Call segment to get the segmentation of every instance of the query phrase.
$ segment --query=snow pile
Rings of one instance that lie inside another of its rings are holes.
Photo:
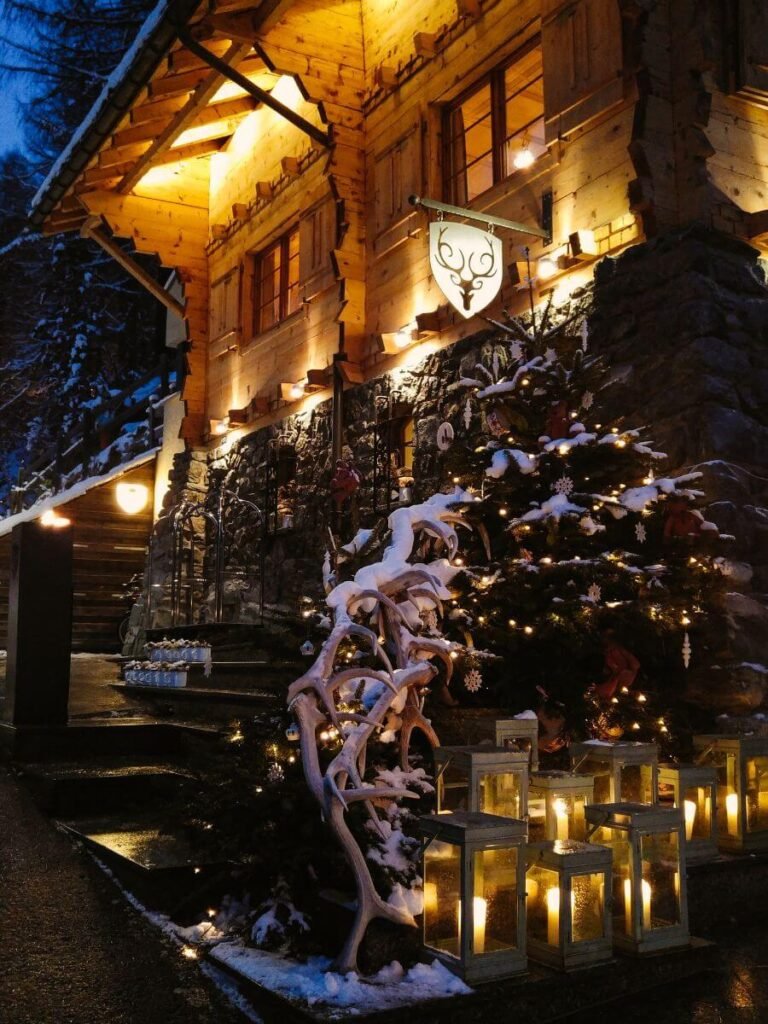
[[[324,1007],[356,1014],[363,1010],[368,1013],[439,998],[471,994],[472,990],[437,960],[430,964],[417,964],[406,972],[396,960],[368,979],[351,972],[343,976],[329,971],[330,960],[319,957],[310,958],[306,964],[235,944],[226,943],[215,946],[210,956],[255,983],[289,1000],[300,1002],[312,1007]]]

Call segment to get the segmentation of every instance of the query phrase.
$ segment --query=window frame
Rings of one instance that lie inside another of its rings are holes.
[[[490,86],[490,99],[492,182],[489,188],[465,201],[471,203],[480,195],[516,174],[525,173],[515,168],[507,168],[507,140],[506,111],[508,100],[506,94],[506,72],[534,50],[542,48],[541,36],[537,35],[483,75],[449,101],[444,104],[441,113],[442,143],[442,163],[445,170],[443,184],[443,194],[446,202],[457,203],[459,198],[456,194],[457,174],[453,167],[453,148],[454,140],[451,130],[451,119],[454,112],[486,86]],[[518,130],[515,137],[521,136],[539,120],[546,119],[543,101],[541,115]],[[543,90],[543,59],[540,72],[532,81],[541,81]],[[464,168],[465,180],[467,168],[466,163]],[[515,96],[527,86],[522,86]]]
[[[301,309],[300,280],[301,267],[300,262],[300,222],[296,221],[267,245],[252,255],[253,265],[253,310],[251,318],[251,330],[254,338],[278,326]],[[274,303],[274,298],[267,302],[262,301],[263,269],[265,260],[275,251],[279,252],[279,282],[277,292],[277,300],[278,316],[267,326],[263,326],[263,310]],[[293,257],[296,273],[293,287],[296,295],[296,305],[293,309],[288,308],[291,289],[290,277],[291,255],[291,241],[295,236],[296,250]]]

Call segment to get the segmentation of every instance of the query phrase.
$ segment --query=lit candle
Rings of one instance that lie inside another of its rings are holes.
[[[566,802],[560,798],[556,798],[553,805],[556,819],[556,838],[559,840],[565,840],[569,838],[569,822],[567,806]]]
[[[560,900],[560,888],[555,886],[549,889],[546,894],[546,898],[548,917],[547,939],[548,945],[559,946],[559,922]]]
[[[730,835],[738,835],[738,793],[732,792],[726,795],[725,803],[727,819],[727,830]]]
[[[684,802],[684,808],[685,826],[686,840],[690,841],[692,838],[697,809],[695,801],[686,799]]]
[[[642,899],[643,929],[649,929],[652,927],[651,920],[651,902],[652,890],[649,882],[644,879],[641,882]]]
[[[487,901],[481,897],[474,897],[473,904],[474,926],[474,937],[473,950],[475,954],[483,954],[485,950],[486,919],[487,915]]]
[[[424,883],[424,913],[432,915],[437,911],[437,887],[436,883],[430,882]]]
[[[628,877],[623,883],[624,893],[625,927],[627,934],[632,935],[633,931],[632,924],[632,904],[631,881]]]

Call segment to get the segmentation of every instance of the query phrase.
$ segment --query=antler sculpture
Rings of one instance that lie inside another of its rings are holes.
[[[364,854],[347,824],[346,812],[353,803],[362,803],[372,828],[384,834],[378,808],[394,801],[417,798],[413,791],[364,781],[368,741],[383,727],[398,732],[400,767],[409,769],[409,748],[413,730],[420,730],[434,748],[440,742],[422,711],[427,687],[436,672],[435,659],[444,665],[447,682],[452,674],[451,652],[456,645],[440,637],[423,637],[413,632],[421,612],[431,609],[441,615],[443,600],[451,595],[446,586],[459,570],[450,563],[459,546],[455,526],[467,525],[452,507],[477,499],[457,489],[453,495],[436,494],[423,504],[395,510],[390,517],[391,542],[380,561],[359,570],[353,580],[337,585],[326,598],[335,618],[332,630],[311,668],[289,687],[288,701],[300,728],[302,757],[306,781],[323,809],[324,816],[351,866],[356,881],[357,907],[353,926],[333,968],[342,973],[357,970],[357,953],[369,922],[376,917],[413,927],[416,922],[410,913],[385,901],[376,890]],[[379,666],[375,668],[337,668],[336,656],[341,642],[354,636],[368,645]],[[409,563],[417,536],[423,532],[441,541],[449,557],[439,558],[426,565]],[[318,752],[318,733],[332,725],[342,738],[341,748],[323,773]],[[362,688],[364,712],[346,710],[345,699]]]

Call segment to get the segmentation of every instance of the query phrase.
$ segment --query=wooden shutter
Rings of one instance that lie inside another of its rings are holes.
[[[577,129],[624,99],[621,15],[618,0],[543,0],[542,21],[542,48],[546,141],[550,142]]]
[[[421,192],[421,140],[420,123],[415,123],[404,135],[374,158],[375,204],[375,237],[380,240],[406,221],[415,212],[408,202],[409,195]],[[387,239],[390,243],[396,239]]]
[[[736,31],[736,86],[739,93],[746,98],[768,108],[768,0],[737,0],[738,20]]]
[[[242,268],[238,265],[213,283],[211,288],[210,311],[210,327],[211,353],[214,358],[223,356],[237,347],[240,335],[241,291]]]
[[[301,215],[299,226],[299,237],[300,293],[303,301],[308,301],[333,282],[334,278],[330,254],[335,245],[336,211],[335,203],[332,197],[328,196]]]

